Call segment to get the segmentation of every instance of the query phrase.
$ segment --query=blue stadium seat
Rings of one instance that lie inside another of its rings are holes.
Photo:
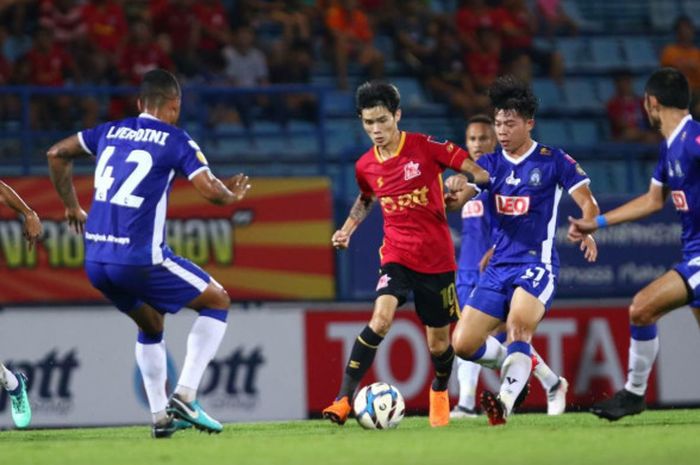
[[[586,39],[579,37],[565,37],[558,40],[557,45],[558,51],[562,54],[564,61],[564,65],[567,72],[576,72],[584,70],[591,67],[591,55],[588,41]]]
[[[595,89],[591,80],[584,78],[571,78],[564,81],[564,93],[566,108],[571,111],[576,112],[592,112],[603,113],[603,108],[599,100]]]
[[[641,71],[654,68],[658,65],[659,61],[658,55],[650,39],[640,36],[638,37],[626,37],[622,39],[623,48],[625,53],[627,67],[636,71]]]
[[[581,120],[571,121],[569,124],[573,144],[580,145],[593,145],[599,143],[601,139],[601,136],[597,120],[587,119],[585,120]]]
[[[563,98],[562,97],[562,93],[560,87],[555,82],[550,79],[542,78],[537,78],[533,80],[533,90],[539,101],[541,111],[546,112],[555,110],[561,106]]]
[[[595,79],[595,85],[598,99],[601,104],[604,105],[612,98],[615,93],[615,88],[614,81],[607,77]]]
[[[564,147],[570,145],[571,141],[567,124],[562,120],[539,118],[537,121],[535,128],[536,132],[536,140],[540,143],[557,147]]]
[[[401,97],[402,106],[405,108],[415,108],[425,104],[427,100],[424,92],[418,80],[414,78],[406,77],[397,77],[391,81],[398,87]]]
[[[620,68],[622,64],[622,58],[619,39],[613,37],[596,37],[591,40],[591,54],[593,67],[599,71],[605,71]]]
[[[675,1],[661,0],[649,0],[649,17],[653,30],[661,32],[670,32],[677,17],[681,14],[678,5]]]
[[[700,3],[696,0],[681,0],[682,6],[682,13],[694,19],[696,27],[698,26],[697,22],[700,17]]]
[[[351,92],[341,91],[331,91],[326,94],[326,107],[328,115],[339,116],[346,116],[354,113],[354,108],[353,95]]]

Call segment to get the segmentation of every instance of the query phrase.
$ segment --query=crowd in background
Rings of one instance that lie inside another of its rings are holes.
[[[314,70],[324,65],[332,69],[336,88],[351,90],[356,83],[350,77],[381,78],[396,72],[386,69],[389,62],[400,64],[400,74],[416,77],[432,100],[446,104],[454,115],[467,117],[488,110],[487,89],[496,76],[508,72],[530,82],[534,75],[548,77],[560,84],[565,78],[564,57],[555,49],[539,48],[534,38],[578,34],[578,24],[566,14],[559,0],[144,0],[2,0],[0,6],[0,84],[29,84],[43,86],[63,86],[72,84],[113,85],[134,85],[147,70],[158,67],[173,71],[186,83],[248,87],[287,83],[311,84]],[[616,73],[616,94],[607,106],[613,139],[646,142],[654,139],[645,121],[640,95],[635,94],[629,72]],[[133,98],[113,98],[105,115],[95,98],[86,97],[76,103],[68,97],[54,97],[32,106],[32,127],[43,127],[55,119],[50,115],[78,113],[83,124],[90,125],[102,117],[117,118],[135,112]],[[694,26],[690,18],[681,18],[676,25],[676,41],[661,52],[660,64],[677,66],[687,75],[695,92],[700,94],[700,50],[694,44]],[[241,97],[214,105],[210,116],[214,122],[246,119],[245,110],[253,97]],[[301,116],[313,114],[313,98],[307,95],[290,96],[284,103]],[[17,116],[18,102],[5,98],[0,103],[0,118],[11,119]],[[394,56],[386,56],[376,42],[378,37],[389,38]]]

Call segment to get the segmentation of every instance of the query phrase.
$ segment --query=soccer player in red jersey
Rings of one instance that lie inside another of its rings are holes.
[[[399,131],[398,124],[401,118],[400,97],[397,87],[387,83],[369,82],[359,87],[356,94],[356,107],[364,128],[373,145],[356,163],[356,179],[361,191],[343,226],[332,235],[332,245],[342,250],[348,247],[351,235],[366,217],[374,203],[379,203],[384,217],[384,242],[380,249],[381,265],[373,316],[356,340],[346,367],[339,393],[334,403],[323,411],[324,417],[342,425],[348,418],[354,393],[362,378],[372,364],[377,348],[390,329],[396,309],[407,300],[409,293],[413,291],[417,314],[425,326],[428,346],[435,369],[435,377],[430,392],[430,426],[445,426],[449,420],[449,403],[447,387],[455,352],[450,344],[450,324],[458,319],[459,313],[454,281],[455,262],[453,245],[447,222],[443,194],[442,172],[448,167],[464,173],[469,181],[484,184],[488,182],[488,173],[476,165],[465,151],[453,143],[437,141],[426,135]],[[471,190],[476,193],[475,187],[462,186]]]

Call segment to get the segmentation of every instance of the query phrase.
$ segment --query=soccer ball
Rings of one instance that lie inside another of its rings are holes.
[[[404,399],[398,390],[393,386],[386,383],[378,382],[361,388],[354,400],[354,411],[356,419],[361,426],[366,429],[383,429],[396,428],[404,416],[405,408]]]

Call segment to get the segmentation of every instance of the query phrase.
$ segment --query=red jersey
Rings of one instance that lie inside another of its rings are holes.
[[[356,179],[363,195],[376,197],[381,207],[384,221],[384,242],[380,249],[381,264],[397,263],[417,272],[433,274],[454,271],[456,267],[453,244],[448,226],[443,195],[442,172],[447,168],[458,170],[468,156],[467,152],[451,142],[438,142],[423,134],[402,132],[400,145],[396,156],[382,161],[376,147],[371,148],[356,162]]]

